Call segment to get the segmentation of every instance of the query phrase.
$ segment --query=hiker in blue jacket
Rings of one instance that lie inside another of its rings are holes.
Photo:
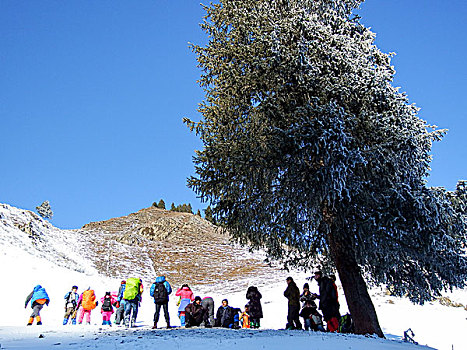
[[[117,295],[117,303],[116,307],[117,307],[116,311],[115,324],[120,325],[123,320],[124,320],[125,302],[123,298],[123,294],[125,290],[126,285],[126,281],[122,279]]]
[[[154,322],[152,329],[156,329],[158,320],[159,320],[160,312],[161,307],[163,307],[165,319],[166,320],[167,328],[170,328],[170,319],[168,309],[169,296],[172,292],[172,289],[169,283],[164,276],[158,276],[155,281],[152,285],[150,291],[150,296],[154,298],[155,307]]]
[[[44,305],[49,305],[50,299],[45,289],[40,285],[36,285],[31,293],[27,297],[25,303],[25,308],[27,308],[28,303],[31,302],[31,308],[34,310],[30,317],[27,325],[29,326],[33,324],[34,319],[35,317],[38,325],[42,325],[41,319],[40,312]]]
[[[76,325],[77,309],[77,307],[79,296],[77,292],[78,288],[77,286],[73,286],[71,291],[70,291],[64,296],[65,302],[65,313],[63,322],[63,326],[67,324],[70,317],[71,317],[72,323],[74,325]]]

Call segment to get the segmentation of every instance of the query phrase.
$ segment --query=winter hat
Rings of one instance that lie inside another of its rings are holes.
[[[111,292],[106,292],[105,294],[106,296],[110,296],[111,294]]]
[[[223,299],[222,302],[223,304],[224,300],[228,305],[228,299]]]
[[[73,285],[71,289],[73,290],[74,289],[78,290],[78,288],[75,284],[74,287]]]
[[[198,301],[202,302],[200,301],[202,300],[200,296],[196,296],[194,299],[195,302]]]
[[[122,286],[124,284],[126,284],[126,282],[127,281],[123,280],[121,282]]]
[[[306,289],[304,288],[309,289],[309,284],[307,283],[305,283],[303,287],[303,289]]]

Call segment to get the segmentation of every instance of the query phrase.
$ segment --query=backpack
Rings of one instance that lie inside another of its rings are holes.
[[[103,302],[102,309],[104,312],[108,312],[113,311],[111,303],[111,297],[105,297]]]
[[[354,331],[354,326],[352,318],[350,314],[348,313],[340,317],[339,323],[339,327],[338,329],[339,333],[353,333]]]
[[[162,282],[156,282],[158,283],[154,283],[154,289],[152,297],[153,295],[156,304],[164,304],[168,302],[168,293],[164,283]]]
[[[83,292],[82,301],[81,306],[82,304],[83,309],[88,310],[93,310],[96,306],[94,290],[87,290]]]
[[[140,280],[137,278],[129,278],[128,280],[127,278],[125,290],[123,294],[123,299],[128,300],[132,300],[136,298],[139,295],[140,291]]]

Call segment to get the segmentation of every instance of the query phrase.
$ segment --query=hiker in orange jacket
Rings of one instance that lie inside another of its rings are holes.
[[[80,296],[78,302],[78,307],[82,307],[80,309],[78,323],[81,325],[85,314],[86,316],[86,324],[90,325],[91,319],[91,311],[96,308],[97,304],[98,306],[98,301],[96,301],[96,297],[94,291],[95,290],[91,290],[88,286],[88,289],[83,292]]]
[[[250,328],[250,315],[249,306],[247,303],[245,306],[244,312],[241,313],[240,317],[240,321],[242,328]]]

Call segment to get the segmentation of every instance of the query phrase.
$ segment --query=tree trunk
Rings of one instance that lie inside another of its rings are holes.
[[[330,250],[340,278],[349,310],[354,321],[355,331],[356,334],[375,334],[384,339],[384,335],[379,324],[376,312],[372,301],[368,292],[366,283],[362,277],[361,270],[352,252],[352,248],[347,245],[350,240],[338,239],[333,231],[329,236]]]

